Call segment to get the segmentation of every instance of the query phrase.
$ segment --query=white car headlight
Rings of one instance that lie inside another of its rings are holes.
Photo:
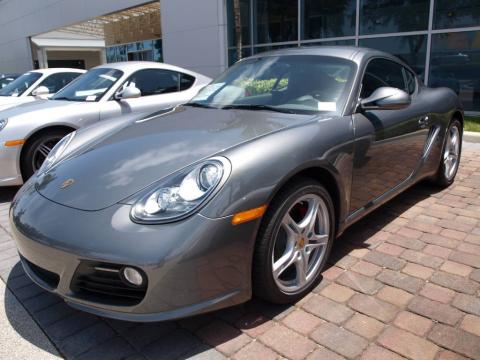
[[[191,214],[196,210],[210,198],[214,192],[219,190],[230,174],[231,168],[230,162],[226,158],[220,157],[215,157],[179,172],[168,177],[152,187],[148,188],[133,205],[131,211],[131,217],[134,222],[150,224],[155,224],[175,221],[186,217]]]
[[[1,119],[0,122],[0,131],[4,129],[8,122],[8,119]]]
[[[62,155],[74,137],[77,131],[73,131],[75,132],[70,133],[64,137],[55,145],[46,158],[42,165],[38,171],[39,175],[45,173],[48,171],[61,159]]]

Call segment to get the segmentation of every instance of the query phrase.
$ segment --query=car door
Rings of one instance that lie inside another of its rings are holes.
[[[195,83],[195,77],[174,71],[162,69],[144,69],[138,71],[133,74],[120,86],[119,91],[130,86],[134,86],[140,90],[141,96],[137,98],[117,100],[110,101],[105,104],[101,114],[101,118],[106,118],[136,112],[152,112],[166,108],[188,101],[190,97],[188,90]]]
[[[355,128],[355,154],[353,167],[351,204],[350,208],[351,212],[367,206],[371,202],[409,178],[418,166],[423,152],[428,134],[428,110],[421,98],[421,90],[414,75],[407,68],[396,62],[382,58],[375,58],[368,63],[362,81],[362,87],[360,98],[366,98],[376,89],[383,86],[395,87],[407,91],[411,97],[411,104],[406,108],[394,110],[359,110],[352,116]]]

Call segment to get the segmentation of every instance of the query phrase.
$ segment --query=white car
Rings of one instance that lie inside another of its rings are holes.
[[[0,112],[0,186],[20,185],[38,169],[55,144],[67,134],[79,128],[107,119],[135,113],[148,114],[186,102],[196,95],[200,89],[210,83],[211,79],[200,74],[175,66],[159,63],[142,61],[107,64],[91,69],[61,90],[49,100],[40,100],[15,107]],[[114,123],[122,119],[114,119]]]
[[[86,72],[86,70],[66,68],[52,68],[50,69],[33,70],[22,75],[17,78],[4,87],[0,89],[0,111],[23,103],[35,101],[40,98],[47,99],[80,75]]]

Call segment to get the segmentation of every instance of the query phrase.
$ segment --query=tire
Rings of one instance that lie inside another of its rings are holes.
[[[37,135],[36,135],[27,142],[22,151],[21,164],[21,171],[23,180],[26,181],[30,178],[41,165],[46,156],[56,143],[62,139],[66,135],[72,131],[65,129],[52,129],[50,130],[46,130]]]
[[[439,168],[435,178],[436,185],[443,187],[448,187],[454,182],[456,174],[457,173],[461,157],[463,130],[461,122],[457,119],[453,119],[449,126],[445,136],[445,140],[442,149]],[[454,165],[449,165],[449,161],[444,160],[447,158],[452,159],[448,157],[447,152],[456,158]],[[455,146],[452,142],[452,138],[456,132],[457,140]]]
[[[302,178],[294,182],[287,184],[276,196],[269,206],[259,230],[253,260],[252,279],[254,295],[273,303],[284,304],[298,301],[317,285],[330,253],[335,235],[335,229],[334,206],[330,195],[323,185],[311,178]],[[311,235],[311,231],[304,227],[305,232],[300,235],[294,231],[286,229],[298,229],[294,225],[286,226],[287,213],[297,225],[302,224],[307,218],[315,218],[315,228],[314,233],[318,236],[314,241]],[[311,211],[315,207],[318,200],[318,216],[310,217]],[[288,266],[279,266],[282,264],[287,265],[290,261],[279,261],[279,259],[297,259]],[[303,271],[305,282],[298,281],[302,276],[298,269],[308,269]],[[276,272],[279,276],[274,276],[274,263]],[[318,237],[323,233],[322,240]],[[307,251],[310,255],[305,258]],[[317,246],[323,242],[324,246]],[[301,267],[301,263],[308,265]]]

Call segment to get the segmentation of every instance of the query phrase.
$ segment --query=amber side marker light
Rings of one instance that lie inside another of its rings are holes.
[[[233,216],[232,221],[231,221],[233,225],[237,225],[246,222],[259,218],[263,216],[267,208],[267,204],[259,207],[237,213]]]
[[[25,140],[13,140],[9,141],[6,141],[4,144],[4,146],[9,147],[11,147],[25,144]]]

